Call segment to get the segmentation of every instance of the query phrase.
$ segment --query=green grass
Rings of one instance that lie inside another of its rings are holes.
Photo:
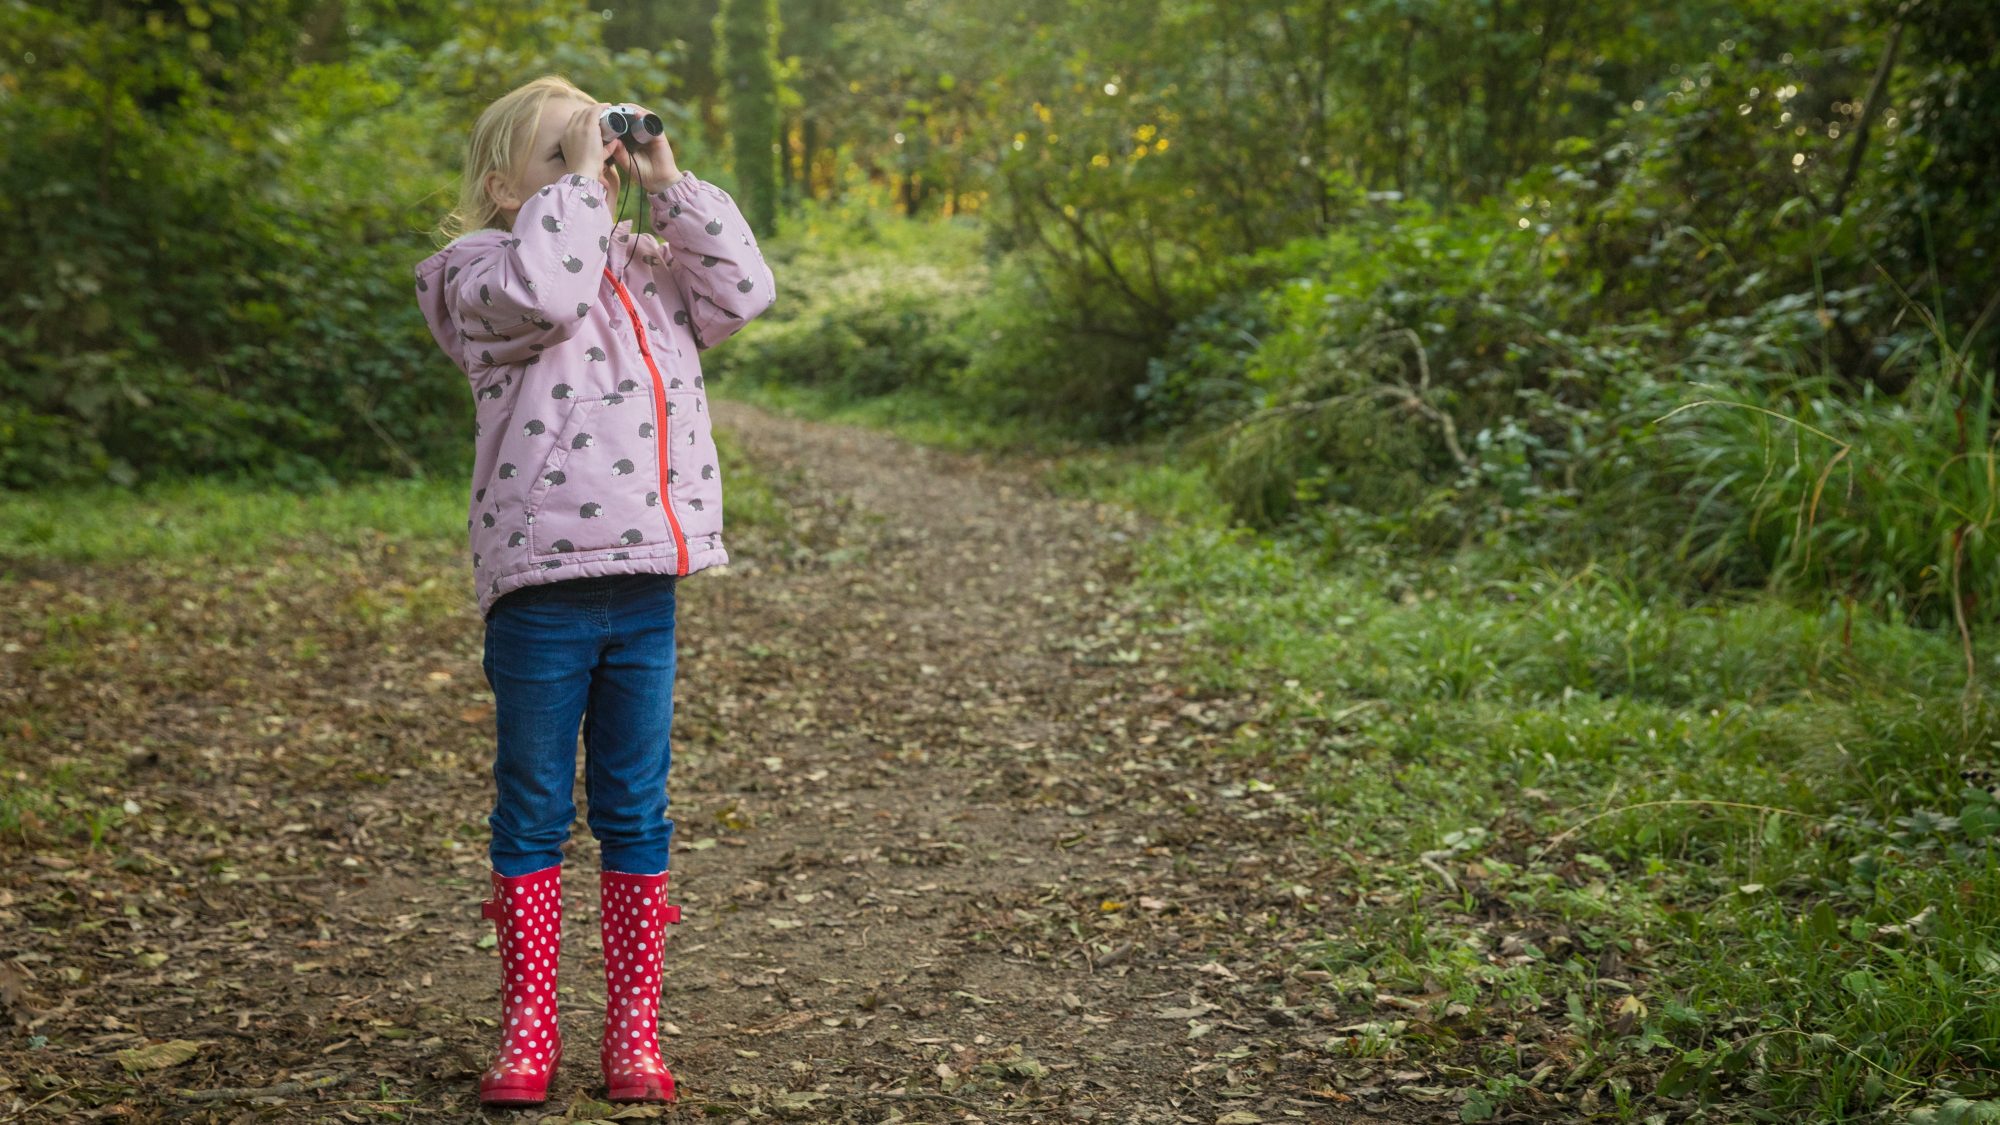
[[[108,486],[0,494],[0,561],[15,559],[104,563],[143,560],[237,561],[251,559],[280,544],[318,535],[349,544],[385,537],[394,540],[439,539],[463,534],[467,501],[462,480],[435,477],[418,480],[388,478],[305,493],[290,492],[263,485],[197,480],[130,489]]]
[[[21,836],[25,824],[97,847],[107,832],[124,820],[124,811],[105,782],[114,779],[110,770],[94,769],[75,761],[38,764],[32,774],[25,764],[9,763],[0,756],[0,842]]]
[[[178,562],[214,564],[255,561],[272,551],[308,541],[335,551],[392,542],[463,543],[468,497],[463,479],[437,476],[419,479],[378,477],[310,492],[292,492],[265,484],[199,479],[129,488],[111,486],[52,489],[30,493],[0,491],[0,566],[15,560],[71,563]],[[784,518],[769,485],[751,467],[729,433],[720,432],[716,441],[728,464],[729,520],[735,525],[779,526]]]
[[[1968,686],[1958,635],[1762,595],[1695,602],[1588,567],[1567,574],[1527,568],[1491,551],[1425,561],[1356,547],[1329,562],[1319,544],[1233,531],[1206,517],[1201,474],[1154,467],[1114,476],[1107,487],[1177,521],[1141,550],[1142,595],[1186,648],[1205,687],[1271,699],[1269,721],[1247,751],[1305,763],[1298,781],[1314,805],[1321,844],[1353,858],[1357,915],[1312,955],[1351,993],[1443,994],[1467,1015],[1411,1022],[1392,1047],[1443,1067],[1461,1067],[1478,1090],[1467,1120],[1501,1105],[1532,1112],[1554,1093],[1627,1121],[1705,1096],[1719,1119],[1863,1121],[1949,1093],[2000,1097],[2000,866],[1992,850],[2000,808],[1957,776],[2000,750],[2000,635],[1977,636],[1981,678]],[[1625,968],[1606,977],[1608,950]]]
[[[723,474],[725,491],[725,532],[730,528],[741,529],[747,526],[782,532],[790,518],[790,512],[776,484],[764,470],[750,461],[735,434],[722,425],[717,425],[713,433]]]
[[[1845,395],[1834,376],[1776,377],[1746,369],[1732,372],[1728,384],[1691,390],[1654,447],[1700,499],[1684,530],[1694,570],[1720,574],[1754,560],[1756,576],[1790,591],[1840,590],[1862,604],[1887,606],[1927,625],[1957,625],[1960,615],[1993,623],[2000,590],[2000,433],[1995,433],[1996,370],[1948,351],[1897,397],[1879,395],[1870,384],[1858,395]],[[1662,484],[1640,471],[1615,482],[1608,498],[1613,509],[1646,503]]]

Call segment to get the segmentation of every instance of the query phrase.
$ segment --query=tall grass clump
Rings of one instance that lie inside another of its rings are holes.
[[[2000,610],[2000,434],[1995,434],[1995,371],[1952,354],[1929,363],[1909,386],[1892,396],[1869,384],[1849,393],[1829,374],[1790,376],[1741,371],[1730,382],[1687,388],[1689,400],[1665,417],[1656,437],[1669,474],[1693,500],[1684,535],[1687,561],[1698,575],[1736,575],[1791,590],[1880,608],[1894,615],[1962,630]]]

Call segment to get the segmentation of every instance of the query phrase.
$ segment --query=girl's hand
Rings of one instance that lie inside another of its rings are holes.
[[[581,107],[569,118],[561,138],[560,146],[569,172],[594,180],[602,176],[605,163],[613,154],[604,142],[598,121],[599,115],[605,106],[599,104]]]
[[[612,148],[612,156],[622,174],[633,175],[635,163],[640,177],[649,191],[657,191],[678,180],[681,174],[674,154],[666,137],[662,136],[650,143],[636,144],[620,141]],[[643,107],[632,105],[641,115],[651,112]]]

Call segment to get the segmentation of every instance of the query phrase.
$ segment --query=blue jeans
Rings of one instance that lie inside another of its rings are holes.
[[[483,667],[495,697],[497,742],[493,771],[497,793],[490,819],[490,865],[502,876],[514,877],[561,863],[576,811],[573,794],[579,721],[585,743],[587,823],[601,847],[602,869],[651,875],[665,871],[674,822],[666,816],[675,656],[676,582],[672,575],[638,574],[576,578],[528,586],[500,597],[487,615]]]

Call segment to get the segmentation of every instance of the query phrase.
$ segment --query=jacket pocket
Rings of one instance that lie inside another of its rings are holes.
[[[689,538],[713,534],[723,529],[722,486],[719,462],[705,395],[700,391],[670,392],[672,445],[670,455],[670,489],[683,532]]]
[[[574,400],[554,443],[549,448],[537,479],[532,482],[525,508],[529,554],[538,559],[644,547],[671,541],[658,493],[657,443],[653,436],[654,414],[650,389]]]

